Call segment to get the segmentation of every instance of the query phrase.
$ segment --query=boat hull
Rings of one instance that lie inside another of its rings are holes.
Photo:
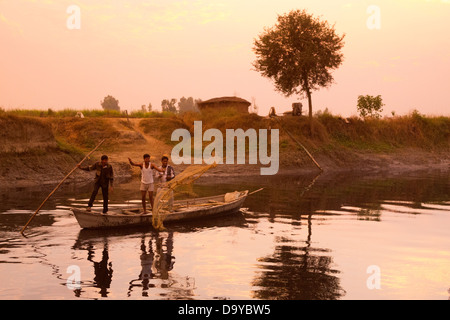
[[[71,208],[81,228],[86,229],[116,228],[120,227],[137,226],[152,226],[152,215],[132,214],[124,214],[123,211],[133,211],[131,210],[114,210],[104,216],[98,211],[87,212],[85,209]],[[220,205],[197,208],[193,207],[192,209],[187,208],[186,210],[167,214],[164,219],[164,224],[176,223],[191,220],[201,219],[209,217],[214,217],[229,214],[238,211],[242,206],[247,196],[248,191],[243,191],[237,199]],[[174,205],[184,205],[195,204],[195,202],[208,201],[219,201],[224,198],[224,194],[220,196],[187,200],[176,201]]]

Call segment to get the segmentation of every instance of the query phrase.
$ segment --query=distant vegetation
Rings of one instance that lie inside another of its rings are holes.
[[[162,110],[163,112],[167,112],[176,113],[177,111],[176,105],[177,99],[173,99],[174,98],[170,99],[166,99],[162,100],[161,104]]]
[[[362,118],[379,118],[381,117],[381,113],[383,110],[384,104],[380,95],[376,96],[365,95],[365,96],[360,95],[358,98],[357,103],[357,109],[359,113]]]
[[[101,105],[104,110],[107,111],[115,111],[120,112],[120,110],[119,101],[110,95],[106,96],[102,102],[101,100]]]
[[[195,99],[192,97],[187,98],[183,97],[182,97],[178,103],[178,112],[180,113],[191,112],[195,112],[199,111],[198,107],[198,103],[201,102],[201,99]]]
[[[127,114],[123,112],[111,110],[101,110],[97,109],[89,110],[81,110],[67,109],[56,111],[49,109],[47,111],[30,109],[20,109],[4,110],[0,109],[0,114],[5,114],[21,116],[36,117],[40,117],[44,118],[49,117],[57,117],[61,118],[66,117],[76,117],[80,112],[84,117],[91,118],[96,118],[100,117],[107,118],[126,118]],[[172,113],[168,112],[162,112],[154,111],[150,112],[141,110],[137,111],[134,111],[129,114],[128,117],[133,118],[150,118],[155,117],[159,118],[163,117],[164,118],[176,116]]]
[[[150,103],[149,102],[148,106],[144,105],[141,106],[141,110],[143,113],[152,112],[153,110],[152,104]]]
[[[163,112],[181,113],[180,114],[187,112],[197,112],[198,110],[198,103],[202,101],[199,99],[195,99],[192,97],[186,98],[183,96],[177,104],[178,100],[174,98],[170,99],[166,99],[162,100],[161,105]]]
[[[73,117],[80,116],[92,118],[98,117],[117,118],[166,118],[173,117],[177,114],[182,114],[188,112],[198,112],[198,104],[202,99],[194,99],[192,96],[187,98],[183,97],[178,100],[174,98],[170,99],[164,99],[161,103],[162,111],[154,111],[151,103],[141,106],[140,110],[128,112],[127,110],[120,111],[119,101],[111,96],[107,96],[101,102],[102,110],[98,109],[85,109],[83,110],[67,109],[56,111],[50,108],[46,110],[28,109],[18,109],[6,110],[0,107],[0,114],[4,113],[12,115],[35,117]]]

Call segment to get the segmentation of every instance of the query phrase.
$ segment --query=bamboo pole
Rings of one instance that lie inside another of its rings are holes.
[[[264,188],[260,188],[262,189],[259,189],[248,194],[248,196],[252,195],[261,191],[265,189]]]
[[[82,159],[61,181],[55,188],[45,199],[31,217],[22,229],[20,234],[24,235],[24,232],[27,227],[44,205],[50,198],[59,188],[64,182],[78,167],[80,165],[94,152],[104,143],[105,139],[103,139],[99,144]]]

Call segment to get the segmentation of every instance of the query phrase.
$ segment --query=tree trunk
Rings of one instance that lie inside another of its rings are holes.
[[[303,82],[302,87],[303,85],[303,88],[306,93],[308,99],[309,111],[309,120],[310,134],[312,137],[313,131],[313,123],[312,104],[312,100],[310,86],[309,88],[308,73],[306,72],[304,72],[302,76]]]
[[[312,104],[312,99],[310,90],[308,88],[307,93],[307,94],[309,109],[309,118],[310,132],[311,137],[313,133],[313,121]]]

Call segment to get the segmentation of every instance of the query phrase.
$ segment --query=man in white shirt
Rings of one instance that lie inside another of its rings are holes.
[[[144,159],[144,163],[134,163],[129,157],[128,160],[132,166],[136,166],[141,168],[141,184],[140,189],[142,196],[143,214],[147,214],[146,205],[146,195],[148,191],[150,203],[153,209],[154,205],[154,201],[153,196],[154,189],[153,168],[161,173],[165,173],[163,169],[159,168],[150,162],[150,155],[146,153],[143,157]]]

